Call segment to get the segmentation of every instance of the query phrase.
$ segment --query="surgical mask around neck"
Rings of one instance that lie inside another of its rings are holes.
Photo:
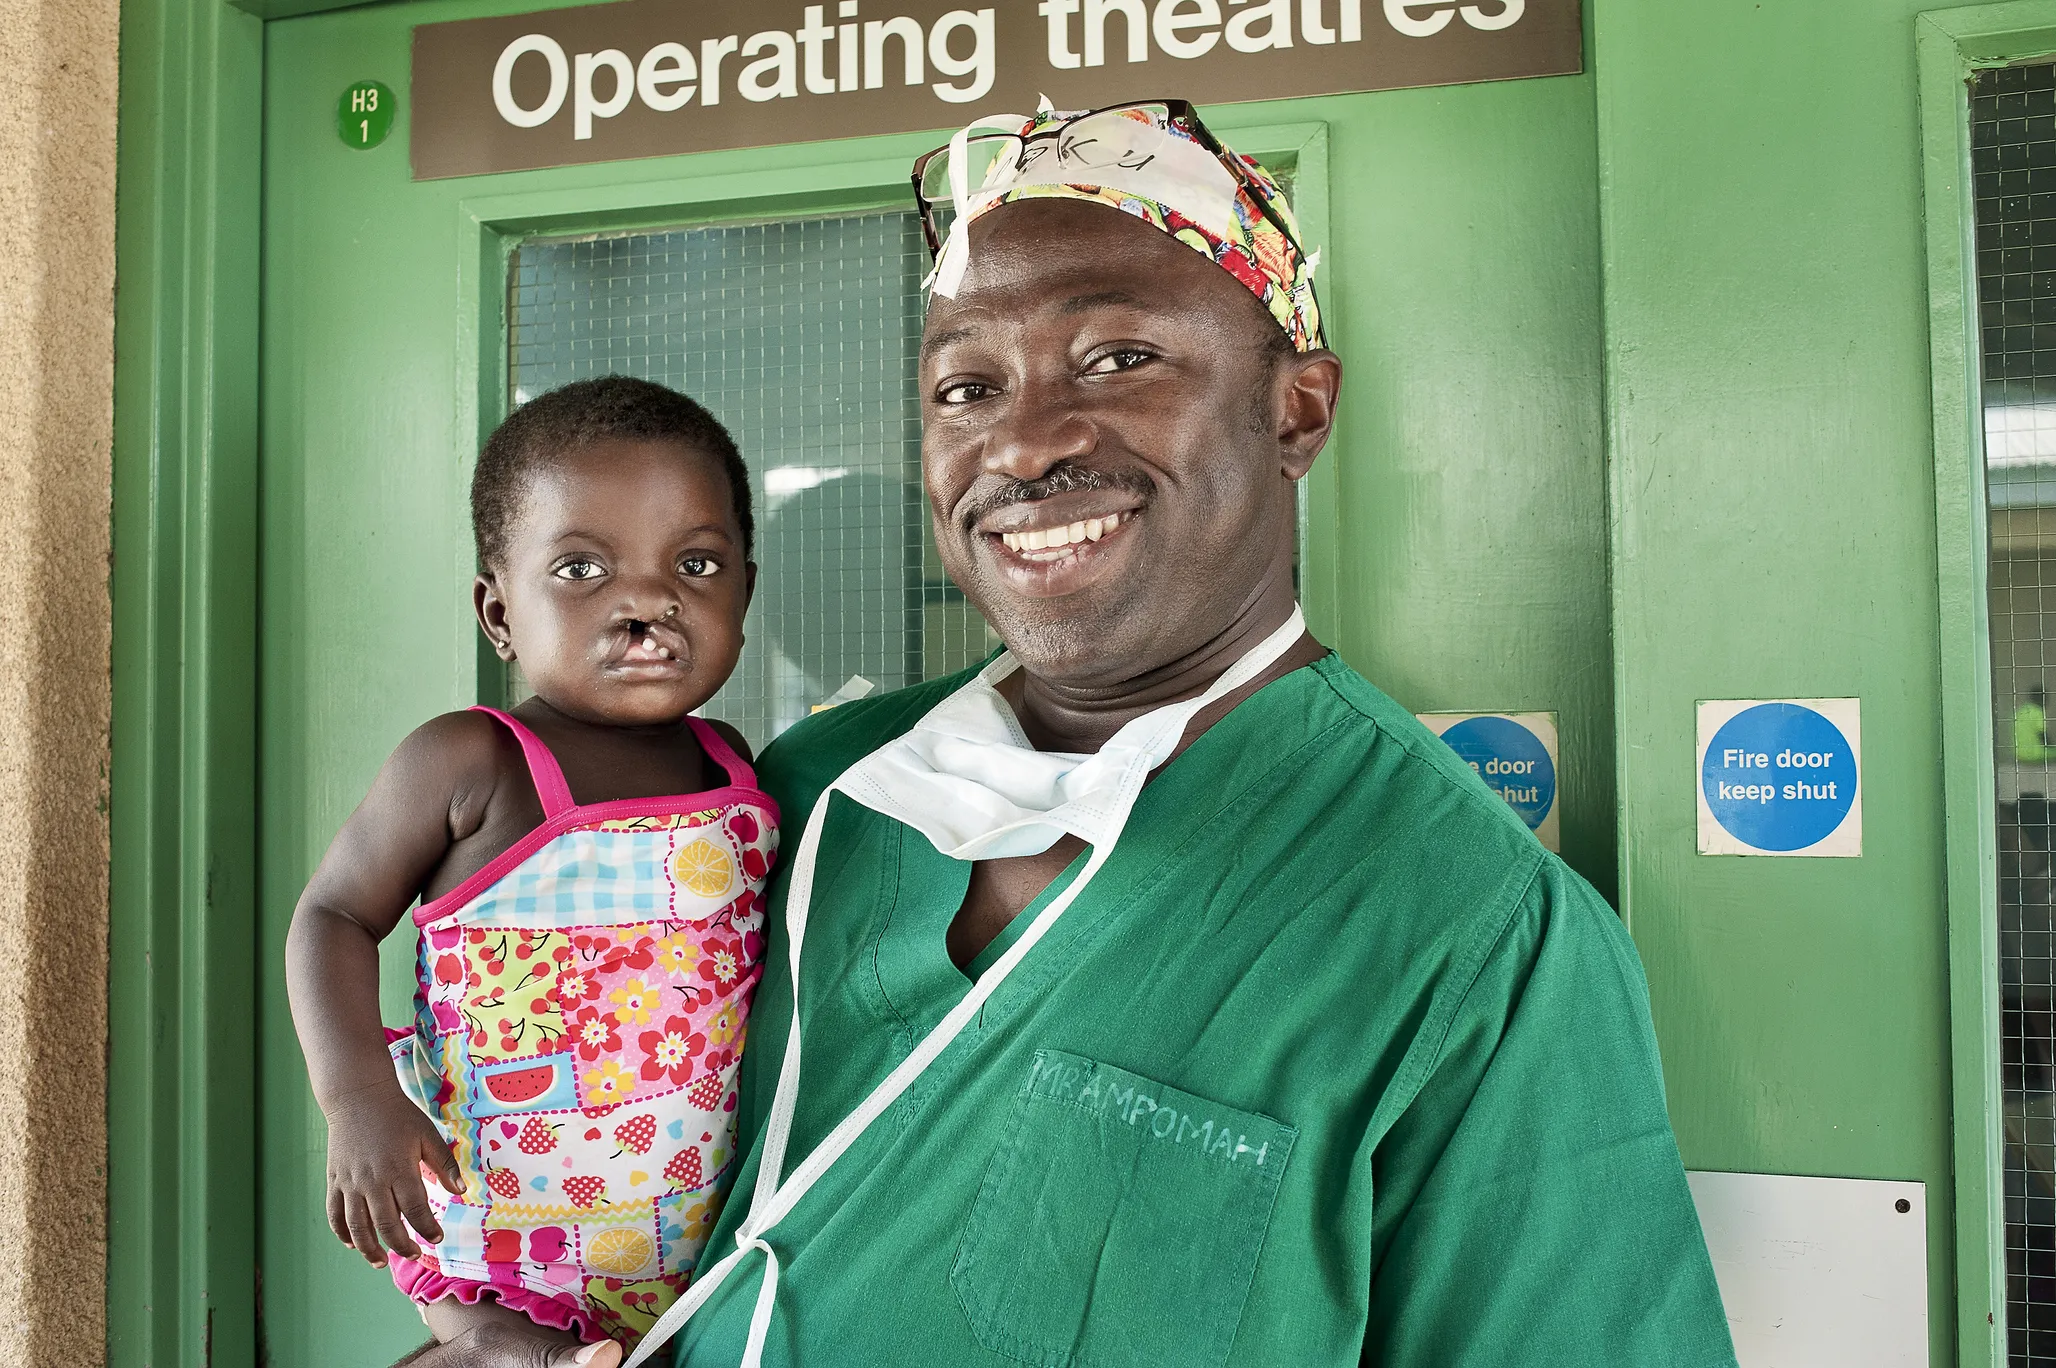
[[[811,812],[792,869],[786,908],[793,1013],[749,1211],[737,1232],[735,1249],[702,1274],[646,1335],[623,1368],[637,1368],[696,1313],[749,1250],[762,1251],[766,1261],[741,1368],[759,1368],[779,1283],[779,1259],[765,1237],[860,1136],[932,1064],[1085,889],[1110,857],[1149,775],[1172,755],[1196,714],[1260,677],[1305,634],[1304,617],[1297,605],[1286,622],[1244,655],[1199,696],[1150,711],[1124,725],[1096,754],[1082,755],[1035,751],[996,685],[1019,666],[1005,652],[901,735],[855,763],[820,796]],[[1046,851],[1068,833],[1092,847],[1086,865],[901,1063],[791,1173],[782,1175],[795,1112],[803,1048],[799,999],[801,962],[819,847],[830,801],[836,792],[921,832],[942,853],[961,860],[1012,858]]]
[[[1034,750],[997,686],[1019,668],[1009,652],[995,659],[970,682],[935,707],[908,732],[854,765],[837,783],[854,801],[919,830],[941,854],[967,862],[1039,854],[1068,833],[1094,846],[1112,844],[1147,776],[1171,756],[1194,714],[1255,674],[1233,669],[1202,696],[1153,710],[1128,722],[1094,754],[1070,754]],[[1297,618],[1279,631],[1296,626],[1291,641],[1305,630]]]

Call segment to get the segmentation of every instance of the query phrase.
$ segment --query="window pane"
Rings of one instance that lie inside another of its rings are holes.
[[[2056,1082],[2056,973],[2056,904],[2052,904],[2050,800],[2056,775],[2047,708],[2056,636],[2056,67],[2041,65],[1978,73],[1970,88],[1989,530],[1989,605],[1997,753],[2002,1077],[2005,1141],[2005,1228],[2010,1368],[2056,1364]]]
[[[920,281],[930,267],[918,221],[912,213],[884,213],[524,243],[510,265],[510,404],[576,379],[619,373],[653,379],[697,398],[731,429],[751,469],[758,523],[759,581],[741,668],[704,711],[737,725],[759,749],[858,674],[885,690],[952,672],[981,658],[993,645],[982,620],[945,577],[933,550],[919,479],[919,414],[914,382],[921,321]]]

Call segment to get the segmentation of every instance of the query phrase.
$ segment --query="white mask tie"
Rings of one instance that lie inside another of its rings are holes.
[[[1149,775],[1172,755],[1194,715],[1258,678],[1305,635],[1304,615],[1296,605],[1285,623],[1244,655],[1199,696],[1133,718],[1094,755],[1037,752],[995,686],[1019,666],[1005,652],[898,738],[859,760],[821,794],[810,814],[793,866],[786,911],[794,1008],[749,1212],[736,1232],[736,1249],[699,1275],[643,1338],[623,1368],[637,1368],[688,1322],[750,1250],[761,1250],[767,1258],[740,1368],[760,1368],[779,1283],[780,1263],[765,1237],[856,1141],[951,1044],[1105,864]],[[967,861],[1041,853],[1069,833],[1089,843],[1092,852],[1079,876],[1051,901],[945,1017],[785,1179],[781,1177],[796,1108],[801,1061],[800,966],[818,851],[830,799],[836,792],[924,833],[941,853]]]

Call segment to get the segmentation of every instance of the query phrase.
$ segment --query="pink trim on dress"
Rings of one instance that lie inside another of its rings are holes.
[[[710,723],[697,716],[688,716],[687,722],[707,755],[723,768],[729,777],[731,787],[755,789],[757,785],[754,771]]]
[[[698,808],[711,809],[742,801],[764,808],[782,826],[782,811],[772,796],[755,787],[756,773],[710,725],[696,716],[686,719],[705,752],[728,772],[730,784],[698,793],[611,800],[583,805],[576,804],[554,758],[540,738],[507,713],[480,705],[472,709],[500,719],[520,741],[545,812],[546,820],[447,893],[415,909],[413,918],[418,928],[426,926],[469,902],[554,838],[573,828],[609,821],[675,814],[686,799]],[[552,811],[550,793],[545,790],[546,775],[568,805]]]
[[[575,1331],[587,1345],[610,1338],[585,1311],[583,1301],[572,1294],[546,1295],[522,1285],[513,1275],[513,1266],[507,1266],[511,1281],[487,1283],[451,1277],[420,1262],[391,1253],[388,1266],[396,1286],[419,1306],[451,1298],[472,1306],[490,1298],[547,1328]]]
[[[494,717],[507,727],[520,744],[533,783],[547,819],[574,808],[576,804],[558,763],[545,743],[521,722],[502,710],[480,705],[469,710],[482,712]]]

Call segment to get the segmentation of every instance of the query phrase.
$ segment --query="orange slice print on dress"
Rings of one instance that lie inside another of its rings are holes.
[[[614,1227],[600,1231],[587,1242],[584,1262],[594,1271],[608,1276],[621,1277],[637,1273],[648,1265],[656,1253],[654,1241],[648,1232],[635,1227]]]
[[[717,898],[727,893],[734,879],[734,862],[729,853],[704,836],[681,846],[672,857],[671,866],[673,878],[680,887],[699,898]]]

